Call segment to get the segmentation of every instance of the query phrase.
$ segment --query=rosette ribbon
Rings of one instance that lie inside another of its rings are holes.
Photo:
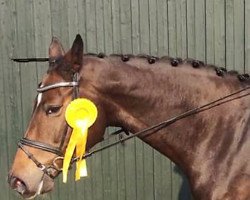
[[[88,99],[83,98],[79,98],[74,100],[70,103],[66,109],[65,114],[65,118],[69,126],[73,129],[65,154],[63,162],[63,182],[66,183],[67,179],[68,169],[70,165],[72,157],[75,150],[75,155],[78,159],[76,162],[75,180],[79,180],[81,176],[82,177],[87,176],[87,171],[86,160],[82,158],[85,153],[86,149],[86,145],[88,133],[88,128],[92,126],[95,121],[97,117],[98,112],[96,107],[94,103]]]

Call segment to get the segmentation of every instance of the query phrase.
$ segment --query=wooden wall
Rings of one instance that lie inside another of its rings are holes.
[[[80,32],[85,42],[85,48],[86,52],[124,53],[179,56],[183,58],[190,57],[202,60],[209,63],[243,72],[250,72],[250,0],[0,0],[0,155],[0,199],[11,200],[19,199],[15,193],[9,189],[6,180],[8,170],[15,154],[17,141],[23,135],[31,114],[32,104],[36,91],[37,84],[48,66],[43,63],[32,63],[20,64],[10,61],[10,57],[46,57],[52,36],[58,36],[64,45],[65,49],[69,48],[76,34]],[[107,150],[88,159],[89,177],[75,183],[72,178],[73,170],[71,174],[71,179],[67,184],[63,184],[60,176],[56,182],[56,187],[52,194],[47,195],[44,199],[63,200],[176,200],[190,200],[191,196],[186,182],[181,173],[169,160],[138,140],[134,140]]]

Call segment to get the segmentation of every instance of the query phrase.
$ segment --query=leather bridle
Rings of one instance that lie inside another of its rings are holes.
[[[29,159],[31,159],[38,168],[51,178],[53,179],[57,177],[60,173],[61,172],[61,168],[59,168],[56,162],[58,160],[62,160],[64,159],[63,154],[64,156],[63,149],[62,149],[65,142],[65,140],[69,127],[70,126],[66,125],[62,139],[60,144],[59,147],[55,147],[46,143],[36,141],[23,137],[18,143],[18,147],[27,155]],[[73,89],[72,100],[73,100],[79,97],[79,75],[80,74],[76,73],[73,76],[73,81],[71,82],[61,82],[45,86],[39,87],[37,90],[38,93],[42,93],[47,91],[53,89],[61,87],[72,87]],[[32,153],[25,148],[25,146],[27,146],[45,151],[55,154],[58,157],[55,157],[50,165],[44,164],[39,161]],[[57,172],[55,176],[54,172]]]

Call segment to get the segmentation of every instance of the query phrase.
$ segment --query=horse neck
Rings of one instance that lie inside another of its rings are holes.
[[[235,77],[222,78],[217,76],[213,70],[201,69],[194,69],[190,66],[171,67],[170,63],[158,61],[157,63],[150,65],[144,59],[132,59],[126,63],[114,58],[108,58],[102,65],[102,73],[98,80],[98,90],[101,94],[104,104],[107,109],[107,115],[109,119],[109,125],[120,126],[133,133],[163,121],[196,107],[217,99],[232,92],[237,90],[240,86]],[[221,123],[229,123],[226,119],[225,115],[236,116],[241,112],[238,111],[240,103],[236,102],[229,110],[227,106],[221,106],[217,108],[182,120],[156,133],[146,137],[141,136],[140,138],[178,164],[183,166],[194,158],[195,153],[201,142],[211,134],[217,131],[223,134],[224,129],[211,122],[218,121]],[[233,123],[234,118],[229,122]],[[221,113],[225,114],[222,117]]]
[[[100,81],[101,91],[111,102],[124,112],[134,116],[134,117],[148,126],[167,118],[201,105],[207,103],[231,92],[236,90],[240,86],[237,82],[235,77],[223,78],[217,76],[214,71],[203,69],[194,69],[190,66],[171,67],[170,63],[160,62],[150,65],[142,59],[138,59],[134,58],[128,62],[121,62],[120,60],[114,59],[110,62],[108,68],[104,68],[103,77]],[[132,126],[131,131],[138,131],[142,127]]]

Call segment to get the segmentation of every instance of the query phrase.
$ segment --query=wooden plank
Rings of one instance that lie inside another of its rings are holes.
[[[149,8],[148,1],[143,0],[139,0],[139,11],[140,17],[139,15],[140,38],[140,42],[141,48],[140,46],[141,52],[139,53],[144,54],[148,54],[150,53],[149,36],[149,19],[148,12]]]
[[[191,58],[195,58],[195,13],[195,1],[193,0],[187,0],[187,52],[187,57]]]
[[[66,49],[67,49],[71,46],[71,42],[69,42],[69,38],[68,21],[68,14],[67,9],[68,5],[67,4],[67,0],[52,0],[54,1],[50,1],[51,19],[51,32],[53,36],[56,36],[61,40],[59,41],[63,41],[64,47]]]
[[[122,53],[131,53],[132,51],[131,33],[131,9],[130,0],[121,0],[120,3],[120,19],[121,39],[121,47]]]
[[[171,177],[172,173],[172,167],[171,169],[172,164],[171,161],[164,156],[162,156],[162,173],[161,171],[162,177],[162,186],[161,191],[162,189],[162,196],[160,197],[169,197],[169,199],[172,199],[172,191],[171,189],[172,185],[172,181]]]
[[[245,42],[245,73],[250,73],[250,1],[245,1],[245,28],[244,26],[245,32],[245,36],[244,34]]]
[[[171,171],[170,164],[171,162],[165,157],[158,152],[154,151],[154,199],[157,200],[161,200],[162,198],[167,199],[172,199],[171,182]]]
[[[111,197],[111,164],[109,161],[110,155],[110,149],[108,149],[101,152],[102,156],[102,170],[103,188],[103,199],[110,199]],[[107,140],[103,141],[102,144],[102,145],[106,145],[109,144],[110,140],[106,136]],[[108,134],[108,132],[105,133]]]
[[[150,55],[157,56],[158,52],[157,34],[158,29],[157,26],[157,0],[150,0],[149,3],[149,37],[150,51]]]
[[[84,52],[86,52],[86,39],[87,41],[86,32],[86,11],[85,13],[86,7],[86,1],[84,0],[77,0],[77,9],[76,9],[78,20],[78,27],[79,35],[80,33],[82,37],[84,42]]]
[[[34,39],[33,8],[33,3],[30,1],[25,1],[21,0],[21,1],[16,2],[17,12],[17,44],[15,54],[21,57],[35,57]],[[21,64],[21,85],[22,101],[23,117],[22,115],[23,122],[23,126],[26,129],[29,120],[31,115],[32,109],[32,103],[36,94],[37,81],[36,70],[36,66],[32,63],[27,64]]]
[[[105,19],[107,18],[108,20],[104,27],[110,27],[106,25],[112,24],[112,32],[108,32],[110,33],[107,35],[107,30],[105,35],[106,37],[108,36],[112,36],[112,40],[108,41],[109,37],[105,40],[105,44],[110,43],[108,42],[113,41],[113,52],[110,53],[121,53],[121,40],[120,35],[121,37],[120,20],[120,1],[114,0],[112,0],[111,8],[110,5],[110,1],[104,1],[105,17],[106,15]],[[112,17],[108,14],[110,9],[113,17],[111,18]],[[113,19],[111,21],[111,23],[107,23],[111,20],[108,19]],[[109,29],[108,29],[109,31],[111,30]]]
[[[168,11],[167,1],[163,0],[157,0],[157,34],[158,52],[158,56],[161,56],[168,55],[168,45],[169,41],[168,40],[168,15],[167,11]]]
[[[214,2],[213,0],[211,1],[206,1],[206,59],[205,61],[210,64],[214,64],[215,62],[215,45],[214,38],[215,40],[214,31],[214,23],[215,19],[214,12]]]
[[[97,41],[96,40],[96,25],[95,21],[96,16],[95,11],[95,0],[86,0],[86,35],[86,43],[85,41],[87,52],[96,52]]]
[[[118,6],[118,10],[115,5],[113,9],[113,2],[110,0],[103,2],[103,26],[102,24],[104,31],[104,50],[106,54],[109,54],[114,53],[113,51],[115,43],[114,40],[116,37],[118,33],[116,35],[116,32],[113,33],[113,23],[117,23],[117,30],[119,26],[119,21],[116,20],[116,16],[115,15],[120,12],[116,12],[119,11],[119,7]],[[119,1],[117,1],[115,2],[119,5]],[[114,12],[114,16],[113,17],[113,12]],[[115,11],[113,10],[117,10]]]
[[[48,57],[48,53],[49,45],[51,41],[52,37],[51,28],[51,18],[50,5],[50,1],[48,0],[39,0],[33,2],[34,6],[34,16],[35,36],[35,53],[36,57]],[[37,76],[38,84],[41,80],[43,75],[46,71],[48,68],[48,64],[46,63],[36,63],[37,71]]]
[[[168,23],[169,45],[169,56],[174,57],[178,56],[177,55],[177,39],[176,22],[176,2],[175,0],[172,0],[168,1]]]
[[[8,38],[6,36],[4,39],[3,35],[8,34],[6,35],[10,34],[6,31],[7,13],[7,1],[3,1],[0,7],[0,27],[1,33],[0,33],[2,40],[0,44],[0,115],[1,119],[0,124],[0,150],[1,154],[0,159],[0,166],[2,170],[0,174],[0,187],[2,195],[6,197],[6,199],[9,199],[10,195],[10,190],[8,189],[7,182],[5,181],[8,173],[9,165],[9,159],[8,140],[7,121],[6,123],[7,118],[6,114],[8,111],[6,105],[6,96],[7,90],[5,90],[5,82],[6,78],[4,78],[6,69],[8,69],[8,66],[6,64],[6,55],[7,53],[5,48],[7,43]]]
[[[0,135],[1,139],[1,148],[2,158],[0,163],[2,171],[3,179],[0,178],[2,183],[0,188],[5,198],[14,199],[18,199],[15,195],[13,190],[10,189],[7,183],[7,175],[17,148],[16,143],[18,139],[22,133],[21,108],[20,97],[21,99],[20,88],[20,80],[19,73],[20,71],[17,64],[15,64],[8,58],[14,55],[13,48],[16,42],[15,38],[16,34],[16,18],[10,15],[15,12],[15,1],[2,1],[0,10],[1,16],[1,33],[4,36],[0,43],[1,51],[1,75],[2,75],[1,79],[3,88],[1,86],[1,106],[2,108],[0,116],[5,115],[2,119],[4,124],[1,123],[1,126],[3,126],[4,130],[2,130]]]
[[[140,39],[139,34],[140,36],[139,21],[139,2],[138,0],[134,0],[132,1],[131,2],[131,25],[132,33],[131,31],[132,43],[132,53],[136,55],[140,53]]]
[[[200,1],[195,1],[194,11],[195,13],[195,17],[194,21],[195,27],[195,33],[194,31],[195,37],[195,41],[194,39],[195,45],[195,58],[201,60],[205,60],[205,0],[198,0]]]
[[[117,160],[118,148],[120,148],[116,146],[109,149],[109,158],[108,162],[110,162],[111,169],[108,169],[111,171],[110,176],[110,188],[111,192],[110,196],[110,200],[117,200],[118,198],[118,184],[119,186],[117,174],[118,173]],[[110,133],[116,130],[117,130],[117,128],[111,127],[109,129],[108,127],[108,132],[110,138]],[[119,139],[119,136],[117,136],[110,139],[110,142],[113,142]],[[105,178],[104,176],[103,178]]]
[[[234,43],[234,53],[235,61],[234,65],[236,70],[242,73],[244,72],[244,44],[245,40],[244,35],[244,0],[240,0],[236,2],[234,1]]]
[[[181,1],[176,1],[176,39],[177,57],[184,58],[188,57],[187,56],[187,34],[186,11],[187,4],[186,6],[186,0],[179,0]]]
[[[105,52],[105,34],[103,34],[104,32],[104,6],[102,1],[96,1],[96,32],[97,48],[97,52]]]
[[[117,146],[117,151],[118,149],[117,156],[117,164],[116,162],[117,168],[117,175],[118,185],[117,189],[118,191],[118,195],[117,200],[125,200],[126,198],[126,194],[125,173],[125,157],[124,159],[125,150],[122,146],[122,144],[121,144]]]
[[[76,34],[80,33],[79,30],[79,24],[78,20],[79,18],[80,22],[81,20],[80,16],[78,19],[78,13],[77,11],[78,7],[78,3],[77,0],[69,0],[71,1],[67,1],[68,9],[67,8],[68,14],[68,29],[69,37],[70,47],[71,45],[71,44],[76,35]]]
[[[234,25],[233,27],[234,21],[234,15],[233,0],[228,0],[225,2],[226,10],[226,45],[225,43],[226,51],[226,67],[229,71],[230,70],[234,69],[234,32]]]
[[[214,0],[214,37],[215,47],[214,51],[215,55],[215,65],[217,65],[221,67],[225,67],[225,19],[224,0]]]

